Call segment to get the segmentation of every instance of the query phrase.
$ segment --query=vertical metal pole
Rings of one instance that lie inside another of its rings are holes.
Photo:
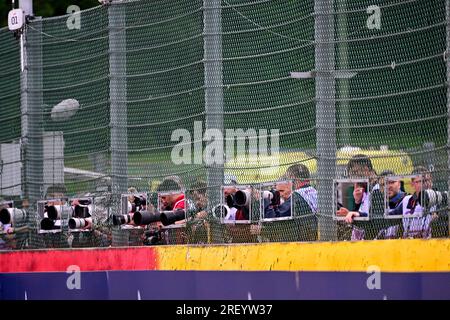
[[[21,8],[25,13],[25,15],[33,16],[34,15],[33,10],[33,0],[19,0],[19,8]]]
[[[126,18],[125,5],[120,3],[121,1],[114,0],[108,8],[109,24],[109,43],[110,83],[110,119],[111,141],[112,184],[111,188],[112,194],[113,212],[119,209],[120,198],[120,194],[127,192],[128,184],[127,137],[127,106],[126,101],[127,95],[126,72]],[[118,233],[113,233],[112,245],[128,245],[128,243],[123,243],[126,232],[120,232]]]
[[[206,129],[219,129],[223,134],[223,95],[222,86],[223,82],[222,67],[222,44],[221,7],[221,0],[204,0],[204,66],[205,88]],[[223,171],[223,163],[208,165],[207,172],[208,193],[209,205],[219,202],[220,196],[220,190],[219,186],[223,183],[224,172]]]
[[[127,168],[127,106],[126,102],[127,94],[126,72],[126,32],[125,28],[126,24],[125,6],[114,2],[108,7],[109,15],[109,45],[110,53],[109,57],[110,67],[110,109],[112,172],[112,188],[113,193],[118,194],[126,191],[128,187]]]
[[[24,196],[29,199],[31,206],[43,197],[43,109],[43,95],[42,91],[43,87],[42,52],[42,21],[40,17],[36,17],[30,24],[31,28],[25,26],[21,41],[22,41],[23,50],[21,54],[23,58],[23,69],[21,73],[21,123],[24,163]],[[21,0],[19,4],[26,16],[33,16],[32,0]]]
[[[336,162],[335,97],[335,83],[334,72],[335,66],[334,43],[334,29],[333,0],[315,0],[315,68],[317,72],[316,79],[316,123],[317,129],[316,138],[318,161],[318,176],[319,240],[335,240],[337,237],[336,226],[332,219],[332,202],[333,197],[332,184],[332,180],[335,176],[336,172]]]
[[[348,59],[348,41],[347,13],[342,13],[336,15],[337,21],[337,28],[338,26],[337,35],[339,40],[343,41],[338,43],[338,56],[339,70],[345,70],[349,68]],[[350,109],[349,102],[345,100],[340,101],[340,114],[339,118],[341,127],[339,131],[340,132],[339,141],[342,146],[350,146]],[[346,99],[349,97],[349,79],[343,78],[338,81],[338,90],[340,99]],[[337,5],[338,11],[347,11],[347,0],[337,0]]]

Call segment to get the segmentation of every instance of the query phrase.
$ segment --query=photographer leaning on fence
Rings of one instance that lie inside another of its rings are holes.
[[[366,238],[366,232],[370,232],[370,230],[374,228],[373,224],[369,222],[354,222],[354,217],[360,217],[367,216],[372,205],[376,206],[380,215],[383,216],[384,209],[383,202],[383,196],[380,190],[380,186],[376,178],[376,173],[373,167],[372,162],[368,156],[364,154],[356,154],[348,162],[346,171],[349,179],[365,178],[369,179],[369,190],[365,190],[358,185],[356,185],[345,192],[352,194],[352,196],[348,199],[354,199],[354,202],[349,204],[349,208],[342,207],[337,210],[336,215],[345,216],[345,224],[351,224],[351,233],[350,240],[362,240]],[[347,225],[343,225],[340,221],[338,225],[341,231],[347,231]],[[371,199],[376,199],[375,204]],[[347,240],[346,236],[341,240]]]

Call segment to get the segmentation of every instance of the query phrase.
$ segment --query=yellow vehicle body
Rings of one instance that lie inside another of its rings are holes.
[[[317,159],[308,153],[297,151],[290,151],[288,152],[280,152],[279,155],[264,156],[252,155],[240,155],[227,162],[225,166],[225,175],[233,177],[240,184],[269,182],[281,179],[290,165],[301,163],[308,167],[312,178],[316,177],[317,173]],[[413,163],[410,157],[406,152],[395,150],[366,150],[354,148],[350,150],[339,150],[336,155],[337,177],[345,177],[347,164],[354,155],[361,154],[367,155],[371,160],[375,171],[379,174],[385,170],[391,170],[397,175],[410,175],[413,169]]]

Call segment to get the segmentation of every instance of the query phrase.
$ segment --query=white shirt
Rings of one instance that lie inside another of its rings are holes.
[[[294,191],[296,192],[307,202],[313,213],[317,213],[318,209],[318,204],[317,191],[314,187],[310,186],[304,188],[300,188]]]
[[[408,203],[413,195],[409,195],[404,198],[402,202],[403,210],[403,214],[404,218],[402,218],[403,222],[404,232],[404,237],[411,237],[419,235],[425,238],[431,237],[431,232],[430,225],[432,216],[428,213],[426,216],[422,216],[423,212],[423,208],[420,204],[416,204],[413,213],[411,209],[407,208]],[[410,218],[405,217],[411,214],[417,214],[422,215],[419,217]],[[436,206],[430,208],[430,213],[436,210]]]

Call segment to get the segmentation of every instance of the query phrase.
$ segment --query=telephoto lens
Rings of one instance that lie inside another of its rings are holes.
[[[69,228],[72,229],[81,229],[86,227],[92,225],[92,218],[73,218],[69,219]]]
[[[236,205],[235,201],[235,197],[231,194],[230,194],[226,196],[225,201],[226,205],[230,208],[235,206]]]
[[[215,206],[212,211],[213,211],[213,215],[217,218],[220,218],[228,216],[230,211],[230,208],[226,205],[218,204],[220,205]]]
[[[145,237],[144,244],[147,245],[156,245],[163,244],[161,232],[160,230],[149,230],[145,232]]]
[[[71,207],[70,206],[62,205],[49,205],[51,206],[46,206],[45,209],[47,213],[48,218],[52,219],[53,220],[61,219],[65,219],[72,215],[73,211]]]
[[[76,205],[74,209],[74,217],[81,218],[87,218],[91,216],[90,211],[90,210],[89,206],[81,205]]]
[[[116,225],[121,225],[128,224],[132,222],[132,217],[130,214],[127,214],[123,215],[113,215],[113,225],[118,226]]]
[[[161,221],[164,226],[170,225],[178,221],[185,219],[185,210],[181,209],[177,209],[173,211],[168,211],[161,213],[161,218],[160,216]]]
[[[19,224],[25,222],[26,218],[26,211],[24,210],[19,209],[15,208],[4,208],[0,210],[0,221],[3,225],[10,224]]]
[[[55,220],[53,220],[47,217],[46,217],[42,219],[41,222],[40,226],[42,230],[49,230],[60,229],[60,227],[55,225]]]
[[[423,202],[424,202],[423,206],[427,208],[430,208],[436,206],[444,206],[448,205],[448,193],[446,192],[442,192],[435,190],[431,189],[427,189],[423,191]],[[420,196],[419,199],[421,198]]]
[[[250,203],[251,196],[251,192],[247,190],[238,190],[235,194],[235,203],[237,204],[235,205],[248,207]]]
[[[263,199],[265,199],[269,200],[271,205],[275,206],[280,205],[280,199],[281,201],[280,193],[279,191],[271,189],[272,190],[267,190],[263,191]]]
[[[136,225],[148,225],[148,224],[156,222],[161,221],[161,213],[157,212],[151,213],[153,212],[145,211],[137,211],[133,216],[133,220]]]

